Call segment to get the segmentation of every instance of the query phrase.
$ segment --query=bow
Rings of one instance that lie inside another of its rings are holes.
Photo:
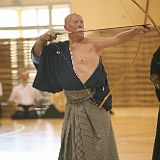
[[[100,105],[99,106],[100,109],[108,98],[113,92],[114,91],[118,88],[119,85],[126,76],[135,63],[137,58],[140,53],[143,40],[143,37],[141,37],[140,40],[138,47],[137,53],[135,55],[131,63],[127,69],[116,84],[104,98]],[[144,14],[145,12],[144,24],[146,24],[147,20],[148,17],[152,23],[157,31],[160,37],[160,32],[156,24],[149,14],[148,15],[148,10],[149,0],[147,2],[147,6],[146,4],[147,11],[144,10],[135,0],[131,0]]]
[[[144,13],[145,13],[148,18],[152,23],[158,33],[159,37],[160,35],[160,31],[156,24],[149,14],[147,13],[146,12],[135,0],[130,0]]]
[[[102,31],[110,30],[115,29],[129,28],[139,26],[144,26],[144,24],[139,24],[137,25],[131,25],[121,26],[113,27],[105,28],[93,29],[89,29],[81,31],[69,32],[67,31],[63,32],[65,31],[59,32],[61,31],[57,32],[56,33],[53,29],[49,30],[54,33],[56,36],[61,35],[70,34],[71,33],[84,32],[84,33],[87,32]],[[151,24],[145,24],[145,26],[149,25]]]

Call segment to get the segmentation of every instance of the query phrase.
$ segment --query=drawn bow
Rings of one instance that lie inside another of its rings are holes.
[[[140,52],[143,40],[143,37],[141,37],[140,40],[138,47],[137,53],[135,55],[131,63],[127,69],[116,84],[105,97],[99,106],[99,108],[101,108],[110,95],[114,92],[112,91],[115,91],[123,80],[127,75],[128,73],[135,63],[138,56]],[[154,21],[148,13],[148,8],[146,12],[135,0],[130,0],[145,14],[144,23],[145,25],[147,21],[147,18],[150,20],[158,33],[158,34],[160,38],[160,33],[159,29]],[[148,3],[149,6],[149,0],[147,1]]]

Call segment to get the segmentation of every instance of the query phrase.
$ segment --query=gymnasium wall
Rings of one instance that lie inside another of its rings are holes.
[[[94,29],[101,28],[117,26],[130,25],[143,23],[144,15],[130,0],[98,0],[100,1],[94,0],[31,0],[1,0],[0,3],[0,7],[24,6],[31,5],[45,5],[55,3],[66,3],[66,2],[70,3],[72,12],[76,12],[82,14],[85,20],[86,26],[86,28]],[[156,23],[156,24],[160,24],[160,13],[159,15],[160,1],[158,0],[150,0],[149,5],[149,13]],[[146,4],[146,0],[137,0],[138,3],[145,9]]]
[[[144,18],[144,14],[138,9],[130,1],[122,0],[86,0],[60,0],[62,1],[56,0],[34,0],[30,1],[26,0],[0,0],[0,7],[15,6],[38,5],[43,5],[51,3],[56,3],[60,2],[63,3],[68,2],[70,3],[72,12],[77,12],[81,14],[84,18],[86,24],[86,28],[92,29],[121,26],[137,24],[142,24]],[[124,80],[113,94],[113,106],[125,106],[129,107],[138,106],[147,107],[157,106],[158,104],[157,100],[155,96],[153,84],[150,82],[149,78],[150,62],[153,54],[156,49],[160,44],[160,40],[155,29],[151,29],[153,30],[145,37],[143,42],[141,51],[135,64]],[[4,89],[4,95],[2,99],[3,101],[7,101],[10,93],[12,89],[18,82],[18,76],[20,68],[26,67],[30,72],[30,83],[32,83],[36,71],[31,61],[30,56],[30,51],[36,39],[12,39],[4,40],[0,39],[0,74]],[[129,42],[124,45],[104,50],[102,55],[106,70],[107,70],[110,87],[112,89],[120,77],[131,62],[138,48],[139,38],[136,38]],[[156,23],[156,24],[160,25],[160,14],[159,16],[160,1],[156,0],[151,0],[149,6],[149,13]],[[55,95],[51,95],[51,99],[60,110],[64,110],[65,99],[63,93],[59,93]],[[91,34],[90,36],[111,36],[123,30],[116,29],[114,30],[109,30],[96,32]],[[145,0],[138,0],[138,1],[145,9]]]
[[[94,29],[118,26],[131,25],[138,24],[142,24],[143,22],[144,17],[144,13],[137,7],[135,5],[131,0],[98,0],[100,1],[94,0],[72,0],[71,6],[73,12],[77,12],[83,15],[86,24],[86,28]],[[149,3],[149,8],[148,12],[153,19],[156,23],[156,24],[160,24],[160,15],[159,11],[160,5],[160,1],[156,0],[150,0]],[[137,1],[145,10],[146,4],[146,0],[137,0]]]

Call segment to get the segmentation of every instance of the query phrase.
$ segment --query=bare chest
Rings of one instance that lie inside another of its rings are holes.
[[[94,65],[99,59],[99,57],[94,48],[90,46],[85,46],[81,47],[78,47],[74,49],[70,49],[70,51],[72,62],[75,65],[87,65],[87,64],[89,65],[93,63]]]
[[[97,54],[95,49],[91,47],[87,47],[89,46],[85,47],[77,47],[76,49],[70,50],[71,57],[72,61],[73,68],[75,72],[78,77],[83,83],[92,75],[94,71],[97,67],[99,63],[99,55]]]

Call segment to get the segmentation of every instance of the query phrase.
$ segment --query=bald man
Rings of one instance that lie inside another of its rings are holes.
[[[117,150],[116,143],[110,117],[110,111],[112,107],[112,95],[107,99],[103,105],[104,108],[98,109],[98,107],[104,98],[109,92],[109,86],[106,73],[102,62],[101,51],[105,48],[112,47],[124,43],[138,35],[143,35],[149,31],[149,28],[137,27],[127,31],[118,34],[113,37],[100,38],[89,38],[84,36],[84,22],[82,16],[76,13],[72,13],[65,18],[65,24],[64,28],[68,31],[68,41],[60,42],[54,42],[48,45],[47,42],[56,39],[56,34],[49,31],[38,38],[32,49],[32,58],[37,70],[37,74],[33,86],[38,89],[54,93],[64,90],[67,101],[61,140],[61,146],[58,160],[118,160],[119,158]]]

